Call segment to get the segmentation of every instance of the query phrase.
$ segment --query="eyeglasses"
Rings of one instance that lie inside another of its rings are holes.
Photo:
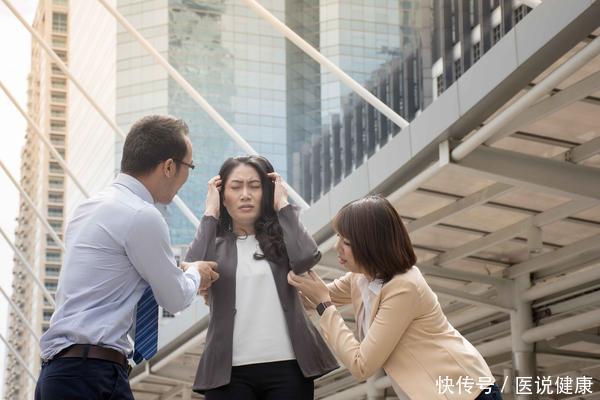
[[[182,164],[188,167],[193,170],[195,167],[192,160],[192,163],[188,163],[181,160],[174,160],[174,161]]]

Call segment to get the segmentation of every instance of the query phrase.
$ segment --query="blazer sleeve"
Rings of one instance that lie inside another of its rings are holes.
[[[352,273],[348,272],[343,276],[333,281],[327,285],[331,299],[332,303],[337,306],[348,304],[352,302],[351,293],[351,285]]]
[[[205,215],[202,218],[194,239],[191,244],[185,258],[185,262],[202,261],[216,261],[216,234],[218,221],[215,217]]]
[[[283,232],[283,237],[291,269],[297,274],[305,273],[318,263],[321,257],[321,254],[315,241],[301,223],[299,219],[299,210],[290,204],[281,209],[277,214],[278,220]]]
[[[402,336],[415,317],[415,311],[417,307],[419,295],[417,287],[413,284],[407,282],[390,289],[383,287],[382,296],[376,315],[362,343],[357,341],[352,331],[348,328],[338,310],[333,306],[327,308],[320,320],[323,336],[331,349],[356,379],[364,380],[381,368],[397,345]],[[385,289],[388,293],[383,293]]]

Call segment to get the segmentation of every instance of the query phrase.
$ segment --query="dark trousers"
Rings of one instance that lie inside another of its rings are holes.
[[[502,397],[500,389],[496,384],[494,384],[482,392],[475,400],[502,400]],[[485,392],[489,391],[489,393]]]
[[[206,391],[205,396],[206,400],[310,400],[314,399],[314,384],[313,379],[304,377],[296,360],[255,364],[233,367],[230,384]]]
[[[72,358],[59,358],[43,364],[35,391],[35,400],[134,400],[129,384],[127,370],[121,365],[108,361],[96,359]]]

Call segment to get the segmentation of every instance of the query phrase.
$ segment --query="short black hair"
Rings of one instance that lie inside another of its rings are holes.
[[[184,136],[189,134],[189,128],[183,120],[167,115],[149,115],[140,119],[133,124],[125,140],[121,163],[121,172],[136,176],[140,176],[150,172],[161,162],[170,159],[180,161],[186,156],[187,148]]]
[[[387,199],[378,195],[371,195],[352,202],[346,205],[338,212],[333,221],[334,230],[342,237],[350,241],[350,246],[355,259],[365,270],[370,277],[383,279],[384,283],[390,281],[395,275],[404,273],[410,269],[417,261],[409,235],[398,213]]]

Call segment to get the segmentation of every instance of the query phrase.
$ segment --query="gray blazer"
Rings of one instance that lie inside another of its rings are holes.
[[[198,393],[230,383],[232,364],[232,349],[235,306],[237,256],[236,237],[232,234],[216,237],[217,221],[214,217],[204,216],[194,239],[186,256],[186,261],[204,260],[217,262],[220,276],[209,290],[209,299],[210,315],[205,348],[198,367],[193,389]],[[339,367],[336,360],[305,312],[297,290],[286,282],[289,269],[298,274],[306,272],[320,260],[321,255],[315,242],[299,221],[299,211],[289,204],[277,213],[282,230],[289,263],[279,265],[269,261],[274,278],[278,294],[284,313],[293,349],[298,363],[305,377],[317,378]]]

